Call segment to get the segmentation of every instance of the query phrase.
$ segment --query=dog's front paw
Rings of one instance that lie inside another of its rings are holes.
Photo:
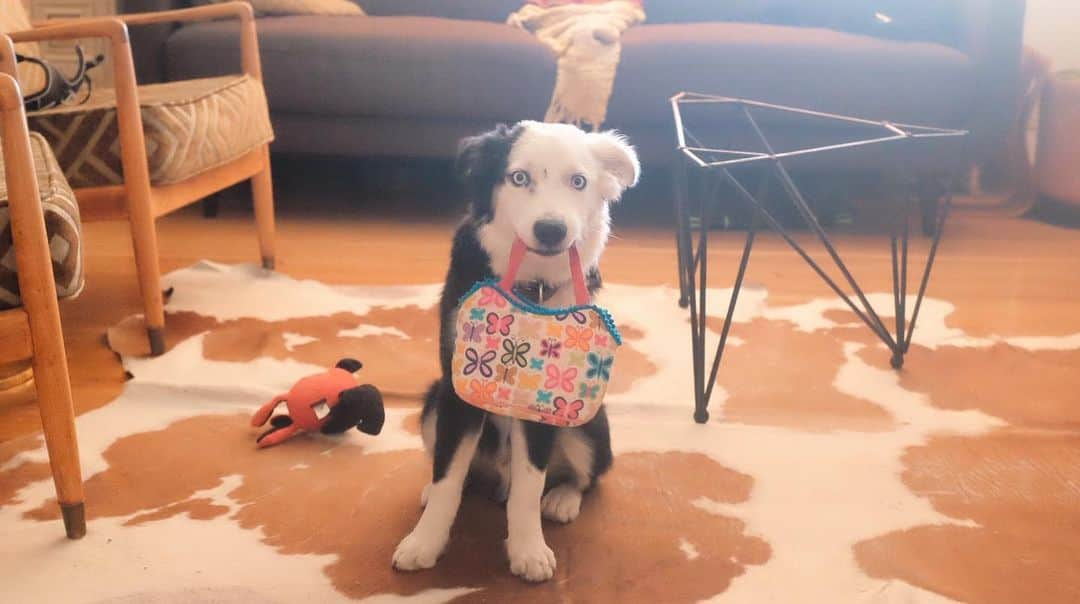
[[[404,571],[411,571],[432,568],[436,563],[446,544],[448,537],[439,538],[420,534],[415,530],[400,542],[393,556],[393,568]]]
[[[522,542],[507,540],[507,547],[511,570],[513,574],[531,582],[539,582],[548,580],[552,577],[556,568],[556,561],[554,553],[541,538]]]
[[[421,508],[426,508],[429,496],[430,491],[432,487],[432,483],[429,483],[423,487],[420,497],[420,504]]]
[[[569,523],[579,516],[582,497],[581,491],[569,485],[561,485],[546,493],[541,502],[542,514],[544,518],[562,523]]]

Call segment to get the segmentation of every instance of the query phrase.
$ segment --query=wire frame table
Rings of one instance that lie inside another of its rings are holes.
[[[909,144],[914,141],[965,137],[966,131],[864,119],[742,99],[683,92],[670,99],[678,139],[675,201],[676,227],[681,306],[689,307],[695,396],[694,420],[702,424],[709,420],[708,406],[722,359],[755,237],[761,221],[777,233],[848,307],[890,350],[892,367],[901,368],[912,337],[952,200],[950,188],[939,182],[909,180],[901,186],[901,201],[893,215],[890,240],[894,321],[891,328],[876,311],[787,169],[785,161],[843,150],[859,150],[872,146]],[[706,319],[708,262],[709,200],[724,182],[753,212],[714,357],[706,374]],[[842,277],[834,280],[774,216],[763,199],[771,181],[776,181],[822,247]],[[934,203],[923,206],[924,230],[931,231],[932,239],[909,319],[907,306],[908,276],[909,212],[916,198],[925,201],[929,196]],[[786,125],[847,127],[859,134],[817,145],[806,145],[777,150],[766,135],[761,120],[783,121]],[[690,107],[700,116],[727,111],[727,127],[707,118],[701,122],[713,124],[712,131],[732,130],[731,124],[738,123],[744,135],[738,142],[715,146],[703,142],[690,128]],[[699,195],[699,226],[691,227],[690,170],[696,170],[705,178],[704,195]],[[756,165],[763,168],[756,195],[736,173],[738,167]],[[850,296],[839,281],[852,291]]]

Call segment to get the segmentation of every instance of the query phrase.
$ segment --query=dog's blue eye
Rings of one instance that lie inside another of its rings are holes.
[[[523,170],[515,170],[509,174],[509,180],[514,186],[521,187],[528,186],[530,182],[529,174]]]
[[[570,183],[573,188],[578,190],[582,190],[586,187],[587,183],[586,177],[580,174],[575,174],[570,178]]]

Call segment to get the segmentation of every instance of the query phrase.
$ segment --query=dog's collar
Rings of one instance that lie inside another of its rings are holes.
[[[542,280],[534,280],[525,282],[516,282],[513,288],[513,292],[522,299],[531,303],[540,304],[544,303],[552,299],[558,291],[562,288],[563,283],[557,285],[548,283]]]

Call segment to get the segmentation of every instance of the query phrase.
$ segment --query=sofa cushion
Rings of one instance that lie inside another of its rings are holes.
[[[67,184],[47,142],[40,134],[30,133],[30,143],[41,200],[57,293],[60,298],[75,296],[82,290],[84,282],[83,257],[81,243],[81,227],[79,211],[73,192]],[[8,193],[4,177],[3,157],[0,157],[0,310],[17,307],[21,304],[10,220]]]
[[[944,126],[964,125],[973,105],[974,75],[967,55],[939,44],[887,40],[822,29],[741,23],[684,24],[646,25],[629,29],[623,36],[622,56],[608,113],[609,123],[671,123],[669,99],[676,92],[687,91],[751,99],[861,117]]]
[[[554,86],[555,60],[549,50],[526,32],[497,23],[418,17],[333,17],[294,16],[259,19],[258,26],[265,84],[272,111],[347,116],[417,117],[435,119],[511,120],[542,117]],[[234,27],[227,23],[207,23],[183,27],[169,38],[166,57],[169,78],[203,77],[221,72],[222,67],[238,64],[238,41]]]
[[[247,75],[228,76],[140,86],[139,94],[151,181],[157,185],[173,184],[234,160],[270,142],[273,136],[262,86]],[[45,135],[52,146],[68,180],[74,188],[118,184],[123,183],[115,95],[113,89],[97,89],[87,104],[69,105],[29,114],[30,128]]]
[[[380,16],[427,16],[454,19],[479,20],[497,22],[504,22],[511,13],[522,7],[526,0],[466,0],[462,1],[432,0],[357,0],[369,15]]]

